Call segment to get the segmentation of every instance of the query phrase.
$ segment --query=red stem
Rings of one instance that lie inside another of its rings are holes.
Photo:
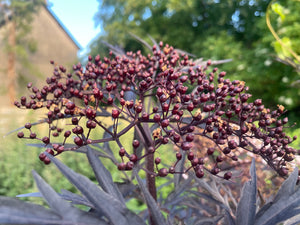
[[[146,170],[148,171],[146,174],[146,182],[148,190],[155,201],[157,201],[156,182],[155,183],[154,169],[155,169],[154,162],[154,154],[149,153],[148,147],[152,146],[152,142],[151,137],[148,137],[143,127],[140,123],[137,123],[137,126],[141,133],[144,139],[146,144],[145,148],[146,154],[147,155],[145,158],[146,166]],[[150,225],[156,225],[152,217],[150,212],[149,211],[150,217]]]
[[[155,176],[153,175],[154,171],[154,154],[148,154],[145,159],[146,161],[146,169],[149,171],[146,176],[147,186],[148,189],[150,193],[156,202],[157,200],[157,194],[156,189]]]

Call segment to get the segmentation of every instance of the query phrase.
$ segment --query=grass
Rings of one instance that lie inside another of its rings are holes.
[[[58,191],[62,188],[74,191],[73,186],[65,179],[61,173],[58,173],[54,165],[50,165],[46,166],[38,160],[38,156],[44,149],[37,148],[25,145],[31,143],[39,143],[31,140],[21,140],[16,137],[16,132],[6,135],[6,133],[16,128],[23,126],[27,122],[37,118],[42,118],[41,114],[36,112],[24,113],[26,111],[8,109],[12,113],[8,114],[5,114],[6,110],[1,109],[1,123],[7,130],[1,130],[0,150],[0,167],[1,171],[0,176],[0,195],[13,196],[20,194],[28,193],[37,191],[31,172],[32,170],[36,170],[46,181]],[[85,175],[93,174],[85,156],[73,153],[72,153],[59,157],[69,166],[76,171]],[[38,131],[46,134],[46,129],[40,126]]]

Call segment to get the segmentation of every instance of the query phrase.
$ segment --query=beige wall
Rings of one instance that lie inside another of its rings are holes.
[[[25,82],[23,86],[29,81],[32,81],[36,86],[40,87],[47,76],[51,76],[53,68],[48,61],[53,60],[60,65],[64,65],[70,68],[77,60],[78,47],[67,34],[46,8],[42,7],[41,8],[35,17],[31,25],[31,31],[29,36],[34,40],[37,46],[37,50],[29,55],[30,66],[25,67],[18,63],[16,69],[18,75],[24,78]],[[6,92],[7,83],[6,82],[6,76],[7,58],[3,49],[5,45],[3,39],[7,30],[7,26],[0,27],[0,81],[0,97],[1,105],[6,104],[10,104]],[[18,87],[18,96],[24,94],[28,94],[23,87]]]

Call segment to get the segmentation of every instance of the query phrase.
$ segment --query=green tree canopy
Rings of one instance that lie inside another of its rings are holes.
[[[297,110],[300,104],[298,89],[290,87],[291,81],[297,79],[297,74],[292,68],[281,63],[276,60],[278,52],[274,47],[276,47],[276,41],[267,26],[265,17],[267,8],[270,1],[266,0],[207,0],[203,1],[191,0],[186,1],[172,0],[148,0],[144,1],[126,0],[100,0],[99,5],[99,10],[95,18],[96,24],[103,27],[103,34],[93,43],[91,54],[94,55],[107,50],[101,41],[106,41],[114,45],[118,45],[128,50],[135,50],[142,47],[139,43],[133,39],[130,32],[150,42],[149,35],[156,40],[161,40],[181,49],[185,50],[199,57],[215,59],[223,59],[232,58],[232,62],[219,66],[221,70],[226,70],[231,77],[245,80],[250,87],[256,98],[263,98],[266,105],[275,107],[278,103],[286,105],[291,110]],[[294,48],[299,48],[299,30],[300,16],[298,8],[300,3],[296,4],[294,0],[278,1],[280,5],[290,10],[284,10],[285,19],[282,23],[278,23],[278,13],[272,11],[270,16],[272,23],[276,23],[275,29],[281,29],[284,34],[294,40],[292,44]]]

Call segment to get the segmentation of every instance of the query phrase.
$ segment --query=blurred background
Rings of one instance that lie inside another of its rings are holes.
[[[151,38],[157,41],[162,41],[192,54],[197,58],[218,60],[231,59],[233,61],[219,66],[220,70],[226,70],[228,78],[244,80],[249,87],[254,99],[261,98],[267,107],[276,108],[278,104],[285,105],[290,126],[296,125],[287,131],[291,136],[299,135],[300,110],[300,76],[300,2],[296,0],[269,1],[265,0],[186,0],[147,0],[143,1],[129,0],[92,0],[88,1],[80,0],[0,0],[0,136],[0,195],[14,196],[19,193],[29,192],[35,189],[30,172],[33,168],[46,176],[49,172],[37,159],[40,150],[25,145],[25,141],[16,138],[16,133],[7,135],[8,132],[22,126],[27,122],[44,117],[42,112],[29,112],[15,108],[12,103],[23,95],[28,95],[26,84],[30,82],[40,88],[47,76],[51,76],[53,68],[48,61],[53,60],[58,64],[69,68],[78,61],[85,62],[88,55],[107,55],[109,50],[104,42],[132,51],[140,49],[147,54],[147,49],[131,35],[137,35],[151,44]],[[91,174],[82,161],[75,157],[67,157],[65,161],[76,166],[78,171],[86,175]],[[66,188],[67,182],[60,178],[58,173],[48,177],[48,182],[58,188],[62,187]],[[294,147],[299,147],[297,141]]]

